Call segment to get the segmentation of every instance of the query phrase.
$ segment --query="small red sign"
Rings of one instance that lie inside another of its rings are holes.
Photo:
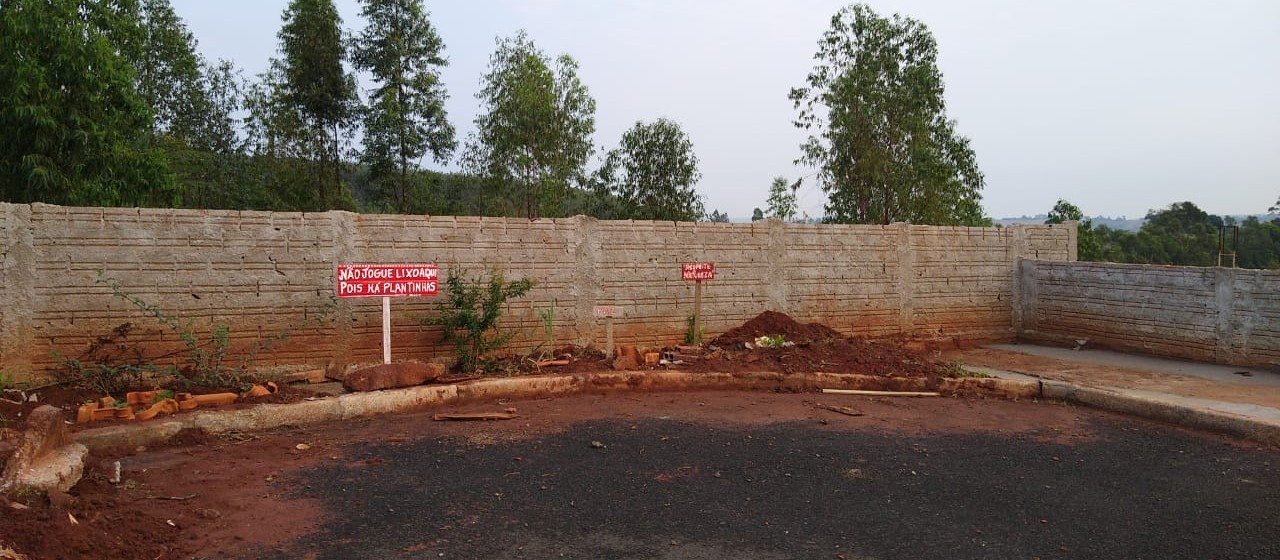
[[[437,296],[439,271],[438,266],[433,264],[339,264],[336,269],[337,295],[341,298],[366,297],[396,297]]]
[[[593,314],[595,318],[607,318],[616,317],[618,313],[618,307],[610,305],[598,305],[593,307]]]
[[[683,263],[681,268],[683,280],[711,280],[715,278],[715,268],[714,263],[708,262],[698,262],[694,263]]]

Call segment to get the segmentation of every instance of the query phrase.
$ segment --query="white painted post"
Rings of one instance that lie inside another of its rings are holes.
[[[383,314],[382,318],[383,352],[383,358],[384,364],[391,364],[391,326],[390,303],[390,297],[382,297],[382,310]]]

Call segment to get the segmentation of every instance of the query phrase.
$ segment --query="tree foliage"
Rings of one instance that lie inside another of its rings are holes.
[[[361,15],[369,21],[356,43],[352,58],[356,69],[370,71],[376,86],[370,93],[369,105],[364,112],[364,148],[360,160],[369,167],[369,179],[380,190],[389,194],[399,212],[407,212],[411,173],[420,159],[429,153],[437,163],[446,162],[456,146],[454,127],[449,123],[444,105],[447,95],[440,78],[440,69],[448,64],[442,55],[444,44],[429,21],[421,0],[365,0]]]
[[[154,113],[153,128],[157,135],[170,135],[185,141],[195,136],[202,123],[205,90],[202,86],[204,60],[196,53],[196,40],[183,21],[177,16],[168,0],[143,0],[141,14],[142,35],[137,61],[132,61],[137,71],[136,82],[137,91]]]
[[[1077,259],[1083,261],[1097,261],[1102,259],[1102,248],[1100,240],[1093,226],[1092,220],[1085,218],[1083,212],[1075,205],[1060,198],[1047,215],[1046,224],[1060,224],[1074,220],[1077,224]]]
[[[330,207],[330,199],[337,200],[347,195],[342,179],[343,163],[341,148],[355,113],[356,89],[354,77],[344,68],[348,53],[341,33],[341,20],[332,0],[291,0],[282,17],[284,23],[278,34],[282,58],[274,61],[278,75],[276,108],[293,114],[283,116],[290,128],[280,138],[295,143],[310,164],[311,180],[315,183],[321,209]]]
[[[780,219],[784,221],[790,221],[794,219],[798,211],[796,191],[800,183],[789,184],[784,177],[779,176],[774,178],[770,186],[767,202],[767,217]]]
[[[537,48],[523,30],[512,37],[499,39],[477,97],[485,107],[475,120],[477,133],[468,143],[465,159],[469,169],[499,185],[513,185],[523,196],[526,214],[531,219],[547,213],[557,214],[575,180],[581,178],[583,168],[593,149],[591,136],[595,129],[595,101],[577,75],[578,64],[571,56],[561,55],[553,61]]]
[[[925,24],[904,16],[881,17],[866,5],[858,4],[839,10],[818,44],[817,64],[809,74],[806,87],[792,89],[790,97],[799,113],[794,125],[811,132],[799,162],[817,167],[820,184],[828,196],[827,219],[838,222],[886,224],[897,221],[943,225],[985,225],[980,199],[984,181],[968,139],[958,134],[946,116],[941,72],[937,68],[938,48]]]
[[[630,219],[695,221],[703,217],[705,210],[701,196],[695,191],[694,186],[701,176],[698,170],[698,160],[691,141],[678,124],[664,117],[650,123],[638,122],[624,133],[618,147],[608,152],[598,173],[598,184],[605,196],[613,195],[617,208],[615,219]]]
[[[135,74],[125,54],[136,53],[140,35],[137,3],[132,1],[94,2],[86,0],[7,0],[0,5],[0,106],[0,197],[7,201],[97,206],[167,206],[176,203],[175,185],[162,153],[148,143],[153,119],[146,104],[134,89]]]

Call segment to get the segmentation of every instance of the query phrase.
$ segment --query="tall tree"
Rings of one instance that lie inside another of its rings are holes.
[[[370,170],[372,184],[391,195],[399,212],[407,212],[410,173],[424,155],[430,153],[438,164],[447,161],[456,145],[454,128],[448,121],[444,104],[448,96],[440,79],[440,68],[448,64],[441,54],[445,46],[429,21],[421,0],[365,0],[362,12],[368,23],[358,40],[352,56],[355,68],[370,71],[376,85],[364,114],[364,148],[362,159]]]
[[[838,11],[818,44],[816,65],[807,77],[807,87],[792,89],[789,96],[800,114],[793,124],[811,132],[799,161],[817,167],[819,180],[829,199],[826,208],[827,219],[839,222],[888,224],[897,221],[943,225],[981,225],[990,222],[983,215],[980,202],[984,179],[968,140],[954,131],[954,123],[946,118],[943,79],[937,67],[938,48],[933,36],[922,22],[903,16],[882,17],[862,3]]]
[[[137,74],[136,78],[137,90],[154,114],[153,127],[157,134],[168,134],[185,141],[195,134],[203,119],[201,114],[204,92],[202,85],[204,61],[196,52],[196,40],[183,21],[177,16],[168,0],[143,0],[141,7],[142,34],[137,61],[133,61]]]
[[[537,48],[523,30],[512,37],[499,39],[477,97],[486,108],[475,120],[477,134],[469,140],[465,157],[467,166],[474,172],[502,185],[513,186],[522,192],[527,216],[532,220],[548,211],[555,212],[574,180],[581,178],[583,168],[593,149],[591,136],[595,128],[595,101],[577,75],[578,64],[572,57],[562,54],[553,61]]]
[[[692,142],[677,123],[663,117],[651,123],[638,122],[623,134],[619,147],[608,152],[599,171],[599,185],[616,198],[626,218],[637,219],[684,221],[696,221],[704,216],[704,205],[701,197],[693,188],[701,176],[698,170],[698,159],[693,150]]]
[[[134,87],[135,74],[124,53],[135,53],[141,34],[136,1],[93,2],[88,0],[6,0],[0,4],[0,120],[0,195],[5,201],[90,205],[170,205],[176,194],[163,155],[147,143],[152,121],[149,109]]]
[[[297,121],[305,134],[304,143],[310,145],[320,144],[324,148],[314,152],[317,159],[315,172],[320,206],[325,209],[338,202],[346,194],[342,181],[342,143],[347,136],[354,114],[356,98],[355,78],[344,69],[348,54],[341,30],[341,20],[332,0],[291,0],[282,17],[284,23],[278,35],[282,59],[278,60],[280,75],[280,94],[289,109],[297,112]],[[330,201],[330,190],[335,198]]]
[[[784,221],[791,221],[797,213],[797,197],[796,193],[799,183],[789,184],[784,177],[779,176],[774,178],[770,186],[767,202],[768,210],[768,217],[780,219]]]

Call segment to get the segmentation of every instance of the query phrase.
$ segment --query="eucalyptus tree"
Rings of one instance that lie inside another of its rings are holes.
[[[767,202],[769,218],[776,218],[785,221],[792,221],[798,212],[797,191],[799,183],[789,184],[784,177],[779,176],[774,178],[770,184]]]
[[[372,184],[391,198],[400,212],[406,212],[411,176],[421,158],[429,153],[438,164],[446,162],[456,146],[454,127],[448,121],[444,104],[448,97],[440,78],[440,69],[448,64],[442,55],[444,44],[429,20],[421,0],[364,0],[362,15],[369,22],[356,41],[352,57],[355,68],[371,72],[375,86],[364,111],[364,149],[360,159],[369,167]]]
[[[291,0],[282,15],[283,25],[278,34],[281,58],[275,61],[280,79],[278,95],[284,110],[294,113],[291,118],[296,127],[291,139],[310,162],[321,209],[341,205],[349,198],[342,181],[343,162],[341,150],[344,141],[349,138],[356,108],[356,82],[345,66],[348,57],[347,46],[341,30],[341,19],[332,0]]]
[[[946,225],[986,225],[980,202],[984,179],[968,139],[955,132],[955,123],[946,117],[942,75],[937,66],[938,48],[934,37],[922,22],[903,16],[882,17],[862,3],[837,11],[819,42],[814,65],[805,87],[792,89],[789,96],[799,113],[794,125],[812,132],[803,144],[800,162],[817,167],[820,185],[828,196],[826,215],[831,221],[886,224],[894,221]]]
[[[469,140],[464,159],[468,169],[503,187],[515,189],[523,200],[527,217],[534,219],[548,212],[556,213],[575,181],[582,179],[584,167],[593,150],[591,136],[595,129],[595,101],[577,75],[578,63],[566,53],[551,59],[538,48],[523,30],[512,37],[499,38],[477,96],[484,108],[475,120],[477,131]]]

